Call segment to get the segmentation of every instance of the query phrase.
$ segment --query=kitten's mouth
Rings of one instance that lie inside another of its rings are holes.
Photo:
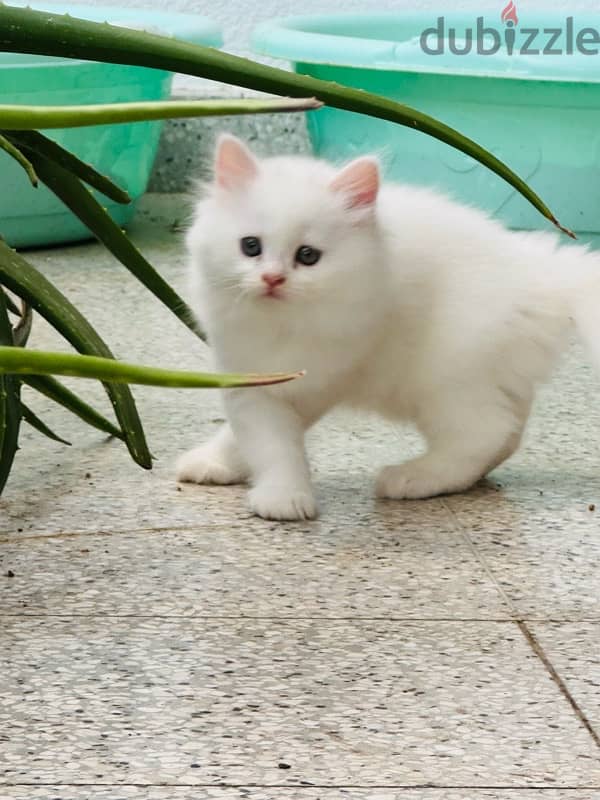
[[[267,288],[263,293],[262,291],[261,297],[267,298],[280,299],[284,298],[283,290],[276,286]]]

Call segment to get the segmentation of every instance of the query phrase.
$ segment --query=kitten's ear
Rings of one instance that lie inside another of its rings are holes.
[[[214,170],[216,184],[225,189],[241,188],[251,180],[258,173],[258,162],[248,148],[237,138],[228,134],[221,134],[217,140]]]
[[[375,157],[366,156],[353,160],[339,172],[330,185],[333,191],[343,193],[347,199],[348,208],[362,208],[367,209],[375,203],[380,185],[379,164]]]

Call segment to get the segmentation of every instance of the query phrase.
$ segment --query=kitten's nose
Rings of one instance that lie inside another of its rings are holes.
[[[286,281],[285,276],[280,273],[270,273],[266,272],[261,275],[262,281],[266,283],[269,288],[273,288],[282,284]]]

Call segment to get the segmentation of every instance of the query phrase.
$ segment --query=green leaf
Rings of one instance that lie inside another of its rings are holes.
[[[13,337],[14,345],[18,347],[24,347],[28,341],[32,326],[33,316],[32,310],[30,306],[24,303],[22,313],[17,324],[13,330]]]
[[[21,418],[20,397],[20,382],[12,376],[0,374],[0,496],[9,476],[18,446],[18,437]],[[12,331],[7,309],[5,292],[0,290],[0,345],[4,349],[14,351],[18,350],[13,345]]]
[[[51,139],[36,131],[4,131],[8,140],[24,150],[29,154],[40,154],[55,163],[63,167],[112,200],[119,203],[126,204],[132,202],[129,194],[114,183],[106,176],[101,174],[89,164],[83,161]]]
[[[28,407],[21,401],[21,411],[22,419],[39,432],[46,436],[48,438],[66,445],[70,446],[71,442],[67,441],[56,434]]]
[[[201,338],[205,336],[200,332],[191,310],[183,300],[149,263],[126,235],[78,178],[40,154],[31,152],[31,159],[41,179],[47,187],[51,189],[96,236],[125,267],[190,329]]]
[[[34,267],[21,256],[0,240],[0,282],[28,303],[55,327],[79,352],[112,358],[111,351],[95,330],[70,301]],[[109,384],[104,384],[124,435],[126,444],[134,460],[141,466],[147,469],[151,469],[151,456],[147,446],[143,430],[132,395],[128,387]],[[20,353],[27,352],[19,348]]]
[[[330,106],[392,121],[429,135],[454,147],[480,162],[509,183],[537,208],[545,217],[571,236],[572,232],[560,225],[550,210],[525,181],[491,153],[447,125],[410,107],[368,92],[261,64],[211,48],[136,30],[28,9],[0,5],[0,47],[6,51],[40,54],[149,67],[192,75],[274,94],[296,97],[314,96]]]
[[[34,187],[37,187],[38,181],[35,171],[31,163],[15,145],[1,134],[0,135],[0,148],[2,149],[23,167],[28,176],[31,183]]]
[[[54,106],[0,105],[0,129],[21,131],[43,129],[59,129],[108,124],[169,119],[187,117],[222,116],[248,114],[259,114],[314,110],[320,108],[323,104],[313,98],[299,99],[233,99],[223,100],[217,99],[186,101],[171,100],[167,101],[139,102],[74,106]]]
[[[303,372],[269,374],[265,375],[247,374],[223,374],[201,373],[171,370],[128,364],[109,358],[51,352],[0,346],[0,374],[54,374],[100,380],[106,383],[130,383],[175,388],[228,388],[262,386],[286,382],[303,376]]]
[[[22,309],[19,309],[16,304],[9,295],[5,293],[5,300],[8,310],[9,311],[17,316],[21,317],[24,313]]]
[[[21,379],[23,383],[58,403],[66,408],[85,422],[103,432],[120,439],[124,439],[123,433],[111,422],[53,377],[49,375],[23,375]]]

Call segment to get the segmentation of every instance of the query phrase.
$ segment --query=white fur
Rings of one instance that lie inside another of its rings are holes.
[[[563,245],[553,233],[510,232],[480,211],[463,206],[434,191],[399,185],[370,186],[373,202],[352,199],[355,184],[360,183],[360,198],[368,197],[374,159],[360,159],[350,165],[347,179],[331,165],[310,158],[280,157],[256,161],[237,140],[223,136],[220,145],[236,151],[234,169],[244,176],[237,182],[220,177],[200,201],[187,240],[191,258],[194,304],[215,353],[216,367],[224,371],[268,372],[307,369],[306,378],[275,387],[223,392],[228,424],[215,440],[183,456],[177,473],[180,480],[222,483],[251,479],[250,505],[255,514],[272,519],[314,518],[316,509],[304,447],[304,431],[336,404],[374,410],[391,419],[412,421],[424,435],[429,449],[422,457],[381,470],[376,493],[387,498],[419,498],[464,490],[512,454],[520,440],[537,383],[546,379],[567,340],[573,317],[600,360],[600,258],[581,247]],[[322,249],[322,259],[313,267],[294,265],[294,252],[302,244]],[[262,272],[282,273],[286,278],[281,297],[265,297]],[[243,236],[260,236],[265,251],[256,259],[242,255],[239,242]]]

